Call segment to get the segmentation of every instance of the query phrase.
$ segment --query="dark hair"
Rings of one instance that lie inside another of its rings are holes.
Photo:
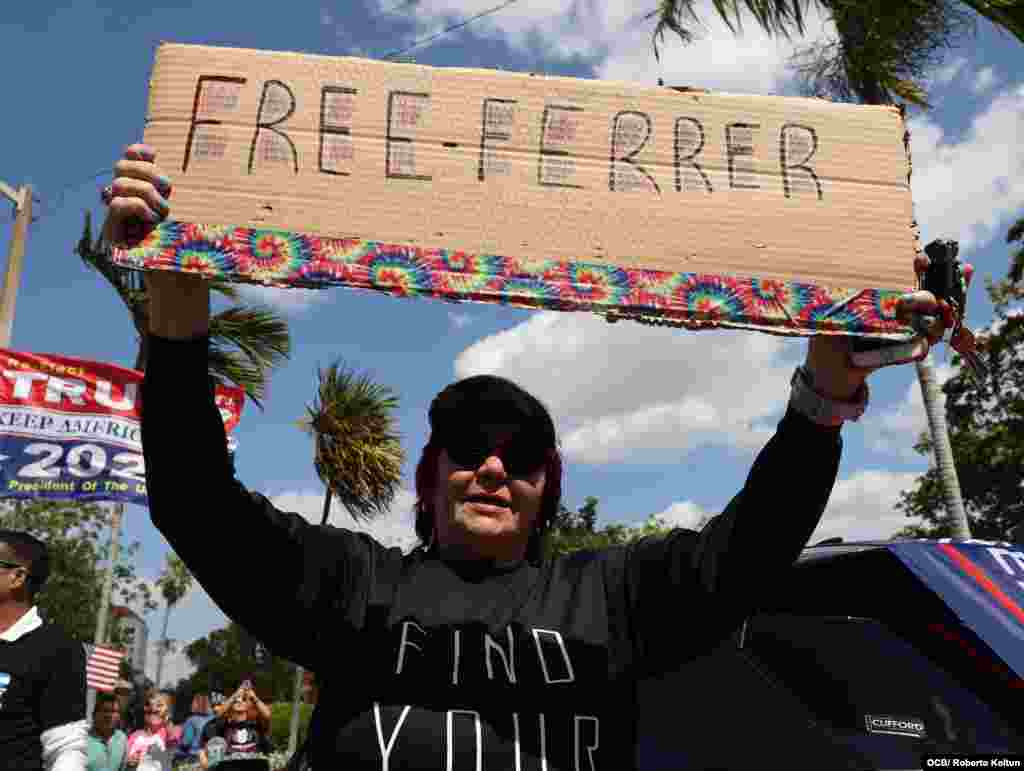
[[[529,425],[548,446],[544,465],[545,481],[538,521],[528,541],[526,559],[536,565],[542,561],[545,534],[550,523],[556,515],[561,498],[563,466],[556,440],[553,421],[547,409],[538,399],[507,379],[489,375],[470,377],[449,385],[433,400],[429,412],[431,434],[418,463],[415,474],[416,502],[414,506],[416,533],[423,546],[429,542],[434,527],[433,494],[437,481],[438,465],[444,437],[457,430],[460,423],[469,418],[459,410],[470,409],[482,402],[490,402],[488,409],[492,409],[495,402],[500,401],[516,419]]]
[[[48,549],[45,543],[26,532],[11,530],[0,530],[0,541],[8,546],[19,558],[27,563],[28,575],[26,586],[30,598],[35,596],[45,583],[49,575],[49,558]]]
[[[117,704],[117,700],[116,695],[112,692],[105,692],[101,691],[96,694],[95,709],[99,709],[103,704],[113,703]]]

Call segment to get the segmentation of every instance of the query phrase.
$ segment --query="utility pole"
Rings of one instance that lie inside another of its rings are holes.
[[[0,298],[0,347],[9,348],[11,344],[17,292],[20,282],[28,230],[32,215],[32,186],[24,185],[17,191],[0,180],[0,194],[14,202],[16,209],[16,217],[12,239],[9,246],[7,268]]]
[[[297,746],[298,732],[300,717],[301,694],[304,676],[304,670],[302,666],[296,664],[295,672],[292,711],[290,723],[289,736],[287,751],[289,758],[294,756]]]
[[[108,621],[113,584],[114,572],[118,563],[120,548],[120,533],[125,504],[117,501],[112,508],[109,556],[110,563],[104,581],[94,640],[96,646],[104,645],[107,641]],[[87,697],[87,718],[91,721],[97,695],[95,689],[89,687]]]

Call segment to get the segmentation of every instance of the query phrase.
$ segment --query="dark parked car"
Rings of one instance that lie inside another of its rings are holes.
[[[826,543],[806,549],[794,569],[772,595],[774,603],[749,619],[729,642],[671,675],[641,684],[638,765],[646,771],[789,769],[921,769],[923,754],[1024,753],[1024,546],[1004,543],[923,540],[862,543]],[[672,634],[687,634],[685,617]]]

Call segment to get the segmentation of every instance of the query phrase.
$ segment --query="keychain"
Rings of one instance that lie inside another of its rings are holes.
[[[953,311],[954,323],[949,342],[950,347],[959,354],[968,365],[977,380],[987,376],[989,370],[978,355],[975,335],[964,324],[966,313],[967,291],[973,267],[969,265],[962,266],[957,258],[959,249],[957,241],[934,241],[924,248],[930,262],[921,288],[930,292],[938,299],[946,301]]]
[[[949,345],[966,361],[976,378],[984,377],[988,370],[978,355],[975,336],[964,324],[968,283],[973,269],[970,265],[962,266],[957,257],[959,249],[957,241],[937,239],[926,246],[925,251],[929,259],[929,266],[919,287],[933,294],[937,300],[945,300],[953,314],[953,327]],[[850,356],[851,363],[857,367],[872,368],[918,361],[924,358],[931,348],[926,334],[935,318],[914,316],[912,326],[921,336],[905,343],[893,343],[882,340],[855,338]]]

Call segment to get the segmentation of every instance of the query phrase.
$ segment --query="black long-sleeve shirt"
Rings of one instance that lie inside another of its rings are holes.
[[[597,551],[578,552],[537,566],[524,562],[503,570],[447,562],[432,553],[385,548],[367,534],[309,524],[297,514],[282,512],[234,479],[207,369],[207,340],[170,341],[153,338],[143,389],[142,426],[151,519],[221,609],[277,653],[316,672],[322,687],[313,725],[312,768],[607,771],[634,767],[636,679],[673,669],[710,648],[734,630],[797,557],[821,518],[835,480],[842,447],[838,429],[824,429],[790,410],[756,460],[743,489],[700,533],[678,528],[666,536]],[[243,593],[223,566],[222,545],[235,539],[244,531],[249,560],[263,567]],[[189,484],[181,483],[184,463]]]

